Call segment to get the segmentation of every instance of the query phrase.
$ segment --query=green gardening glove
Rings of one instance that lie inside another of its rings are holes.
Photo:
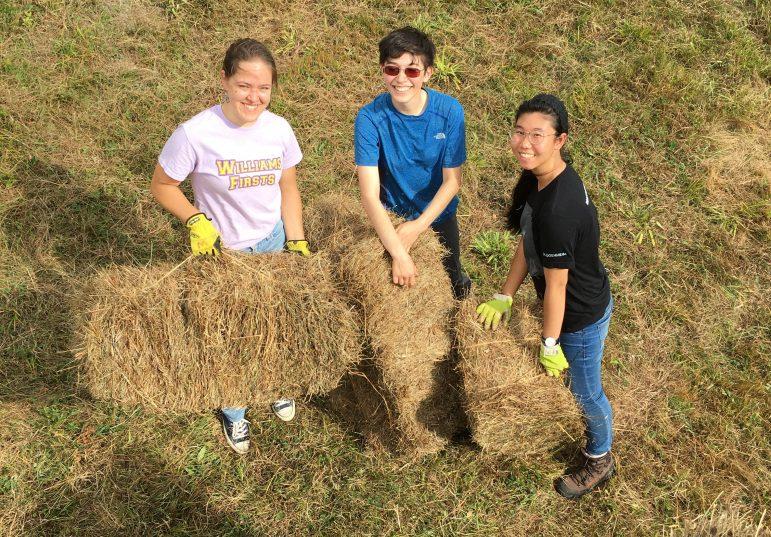
[[[187,220],[186,225],[189,228],[191,249],[194,255],[211,255],[216,256],[221,253],[221,238],[219,233],[210,220],[204,213],[196,213]]]
[[[476,310],[478,316],[477,320],[484,325],[485,329],[496,329],[502,319],[505,327],[508,323],[511,315],[511,309],[513,301],[512,297],[508,295],[495,293],[492,299],[479,305]]]
[[[290,252],[299,254],[304,257],[310,256],[311,254],[307,240],[290,240],[285,243],[285,249]]]
[[[558,339],[542,337],[539,358],[540,363],[545,368],[548,375],[552,377],[559,377],[562,371],[568,368],[569,366]]]

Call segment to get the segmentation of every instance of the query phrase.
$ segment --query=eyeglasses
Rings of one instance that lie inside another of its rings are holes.
[[[382,72],[389,76],[398,76],[402,69],[408,78],[418,78],[423,74],[423,69],[415,67],[411,67],[401,68],[397,66],[393,65],[387,65],[382,67]]]
[[[555,133],[548,134],[540,132],[527,132],[521,129],[516,129],[513,134],[512,138],[518,141],[522,141],[523,139],[528,138],[531,144],[535,146],[541,145],[547,136],[559,136]]]

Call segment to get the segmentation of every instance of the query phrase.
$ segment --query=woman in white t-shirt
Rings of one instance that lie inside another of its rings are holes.
[[[296,179],[296,166],[303,157],[291,127],[286,120],[267,110],[277,77],[276,62],[265,45],[252,39],[241,39],[231,44],[226,53],[221,74],[221,84],[226,96],[223,103],[207,109],[180,125],[165,144],[152,178],[151,193],[161,205],[186,224],[190,232],[191,249],[195,255],[216,255],[224,248],[256,253],[278,251],[284,249],[306,256],[310,254],[303,230],[301,200]],[[245,418],[245,408],[223,408],[221,414],[223,429],[229,445],[240,454],[246,453],[249,445],[249,423]],[[295,403],[290,398],[273,402],[272,409],[281,420],[288,421],[294,417]],[[180,188],[181,181],[191,180],[195,204],[190,203]]]

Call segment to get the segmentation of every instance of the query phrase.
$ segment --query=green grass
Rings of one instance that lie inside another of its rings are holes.
[[[252,3],[197,0],[76,2],[6,0],[0,8],[0,358],[0,534],[19,535],[688,535],[693,525],[729,511],[755,528],[771,504],[771,311],[767,297],[771,284],[770,122],[769,3],[755,0],[597,0],[571,3],[533,0],[410,3],[368,0],[356,3],[289,1]],[[603,260],[610,272],[617,305],[607,349],[606,374],[628,389],[612,401],[617,410],[637,416],[634,427],[616,432],[619,475],[601,492],[574,504],[559,500],[550,485],[570,461],[578,445],[566,439],[565,450],[539,460],[508,460],[481,453],[471,444],[452,445],[446,452],[416,460],[362,450],[357,437],[316,406],[303,404],[297,422],[283,426],[270,418],[268,409],[253,410],[254,447],[247,457],[236,457],[224,446],[213,415],[163,416],[92,400],[80,390],[72,351],[70,301],[75,290],[99,267],[181,259],[186,250],[184,229],[152,201],[147,188],[159,151],[176,125],[219,100],[218,70],[227,43],[248,34],[266,41],[276,54],[281,78],[271,107],[292,123],[305,155],[299,178],[305,202],[330,190],[354,191],[352,125],[356,110],[381,90],[377,69],[377,40],[390,29],[408,22],[432,33],[440,53],[431,86],[456,96],[465,107],[469,153],[459,210],[464,260],[482,297],[499,290],[515,242],[504,234],[503,213],[518,172],[506,144],[518,102],[542,90],[559,93],[568,105],[572,128],[568,147],[601,216]]]

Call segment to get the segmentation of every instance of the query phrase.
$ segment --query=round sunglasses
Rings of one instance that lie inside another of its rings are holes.
[[[382,67],[383,73],[389,76],[398,76],[402,69],[408,78],[418,78],[422,75],[423,71],[422,69],[415,67],[411,67],[401,68],[397,66],[393,65],[387,65]]]

